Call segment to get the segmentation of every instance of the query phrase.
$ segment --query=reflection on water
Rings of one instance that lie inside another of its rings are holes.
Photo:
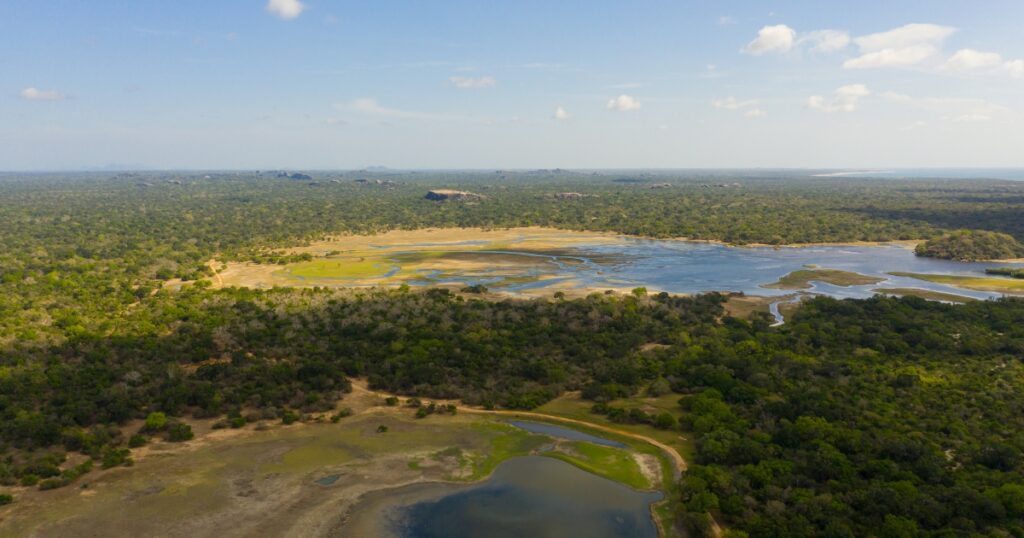
[[[452,492],[440,486],[441,495],[407,505],[394,507],[384,512],[385,524],[381,527],[385,535],[404,538],[521,537],[539,538],[577,536],[592,538],[655,538],[657,533],[650,511],[650,505],[661,498],[661,494],[638,492],[618,483],[587,473],[567,463],[552,458],[529,456],[508,460],[499,466],[490,479],[480,484]]]

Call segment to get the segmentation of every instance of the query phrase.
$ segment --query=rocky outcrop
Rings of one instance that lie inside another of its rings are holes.
[[[477,201],[486,198],[482,195],[465,191],[445,189],[436,189],[428,191],[425,197],[426,199],[436,201]]]

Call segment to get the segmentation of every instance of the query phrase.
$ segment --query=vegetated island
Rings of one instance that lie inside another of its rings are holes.
[[[971,297],[936,291],[917,288],[877,288],[872,291],[880,294],[901,297],[917,297],[929,300],[954,303],[965,303],[978,300]]]
[[[954,275],[932,274],[905,272],[890,272],[892,276],[908,277],[968,289],[983,291],[989,291],[1010,294],[1024,294],[1024,280],[1009,278]]]
[[[761,287],[777,289],[808,289],[812,287],[811,282],[818,281],[845,287],[849,286],[874,284],[884,281],[884,278],[870,276],[848,271],[832,269],[802,269],[789,273],[776,282],[764,285]]]
[[[988,268],[985,270],[986,274],[1009,277],[1019,279],[1024,279],[1024,269],[1004,267],[999,267],[997,268]]]
[[[1011,235],[992,231],[978,230],[962,230],[942,235],[938,237],[921,243],[915,248],[915,252],[918,256],[967,261],[1002,260],[1024,257],[1024,246]]]

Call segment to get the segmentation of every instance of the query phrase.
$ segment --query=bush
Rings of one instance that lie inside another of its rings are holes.
[[[38,476],[33,474],[26,474],[21,477],[21,485],[26,487],[30,487],[36,485],[40,480]]]
[[[123,465],[127,466],[131,466],[133,462],[130,457],[130,450],[126,448],[120,448],[108,447],[103,453],[101,465],[103,469],[107,469]]]
[[[131,448],[138,448],[143,446],[147,443],[147,439],[144,435],[136,434],[130,437],[127,445]]]
[[[42,491],[56,489],[63,487],[67,485],[70,482],[63,478],[53,478],[49,478],[38,483],[38,489]]]
[[[398,405],[399,401],[399,398],[392,396],[386,398],[385,402],[387,406],[394,406]]]
[[[13,495],[7,494],[0,494],[0,506],[7,505],[13,503],[14,499]]]
[[[656,428],[666,430],[671,429],[677,426],[677,420],[670,413],[664,412],[655,417],[654,421],[654,425]]]
[[[289,410],[290,411],[284,411],[281,417],[283,424],[288,425],[292,424],[298,420],[299,416],[295,413]]]
[[[143,429],[144,431],[155,432],[163,430],[167,424],[167,418],[164,412],[152,412],[147,417]]]
[[[168,429],[168,440],[172,442],[182,442],[190,440],[194,437],[191,427],[187,424],[181,423],[174,423]]]
[[[349,417],[353,414],[353,410],[347,406],[341,410],[337,413],[331,417],[331,421],[335,423],[339,422],[343,418]]]
[[[377,433],[385,433],[388,431],[388,427],[385,425],[380,425],[376,428]]]

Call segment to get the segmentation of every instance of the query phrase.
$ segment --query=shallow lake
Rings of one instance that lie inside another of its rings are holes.
[[[546,266],[529,270],[533,275],[547,275],[545,280],[509,284],[500,274],[466,276],[448,275],[444,278],[412,283],[429,284],[449,282],[495,286],[508,291],[526,290],[559,284],[564,287],[600,289],[644,286],[672,293],[694,293],[714,291],[744,292],[749,295],[778,296],[789,294],[793,291],[762,287],[791,272],[812,266],[849,271],[884,278],[881,283],[844,287],[815,282],[809,292],[844,298],[872,297],[875,288],[920,288],[982,299],[998,297],[999,293],[967,290],[906,277],[890,276],[888,272],[905,272],[984,276],[984,268],[996,265],[992,263],[969,263],[918,257],[907,247],[900,245],[863,246],[756,247],[734,247],[717,244],[678,240],[657,240],[624,238],[613,244],[580,244],[559,253],[518,252],[514,248],[490,253],[503,255],[546,256],[549,262]]]
[[[390,492],[372,494],[353,509],[353,517],[338,536],[377,536],[399,538],[523,537],[538,538],[576,536],[592,538],[653,538],[658,535],[650,511],[651,504],[662,498],[660,493],[635,491],[621,484],[588,473],[560,460],[539,456],[512,458],[501,464],[486,481],[470,486],[456,486],[444,484],[418,484]]]

